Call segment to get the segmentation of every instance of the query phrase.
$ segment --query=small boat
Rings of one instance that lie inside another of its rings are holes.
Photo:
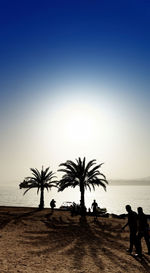
[[[99,214],[103,214],[107,213],[107,209],[106,208],[102,208],[99,207],[98,206],[97,211]]]
[[[66,211],[71,210],[71,208],[76,204],[73,202],[65,201],[67,202],[63,202],[59,209],[64,210],[68,210]]]

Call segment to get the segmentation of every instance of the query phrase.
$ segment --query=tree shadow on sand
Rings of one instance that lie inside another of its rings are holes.
[[[32,245],[32,252],[30,249],[30,254],[38,255],[47,255],[51,253],[58,253],[62,255],[66,255],[71,258],[71,262],[73,267],[79,270],[83,268],[84,263],[89,260],[100,270],[104,270],[106,265],[104,261],[104,256],[109,262],[111,267],[112,263],[120,272],[125,270],[127,266],[131,267],[132,256],[130,261],[126,261],[125,257],[124,248],[123,242],[122,242],[119,229],[114,230],[109,224],[103,224],[99,222],[92,224],[92,222],[87,221],[86,218],[80,218],[79,222],[67,219],[62,219],[62,217],[48,217],[51,215],[44,215],[46,216],[40,220],[45,224],[47,230],[35,231],[26,231],[23,235],[23,241],[21,238],[21,243],[28,245]],[[150,270],[149,263],[150,261],[145,259],[145,260],[141,262],[144,272],[149,272],[144,270]],[[118,239],[120,235],[120,241]]]
[[[34,209],[33,211],[33,209],[25,213],[20,212],[22,211],[17,211],[12,213],[11,211],[11,213],[1,212],[0,223],[0,229],[2,229],[11,222],[15,224],[16,224],[21,220],[22,220],[27,217],[31,216],[40,211],[38,210],[40,209]]]
[[[33,215],[40,211],[38,207],[37,209],[35,209],[25,213],[23,213],[17,214],[19,213],[15,214],[12,214],[14,223],[17,224],[19,221],[24,219],[25,218]]]

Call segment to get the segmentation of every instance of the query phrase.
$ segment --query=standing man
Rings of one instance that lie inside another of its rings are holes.
[[[97,205],[96,200],[94,200],[91,207],[93,209],[94,221],[98,220],[97,219],[97,213],[98,203]]]
[[[150,254],[150,244],[148,231],[149,227],[147,220],[147,216],[144,213],[142,207],[138,207],[137,212],[138,210],[138,236],[139,250],[139,254],[142,255],[142,248],[141,241],[142,237],[144,237],[147,247],[149,256]]]
[[[136,250],[137,251],[135,252],[139,254],[138,247],[137,234],[136,236],[137,230],[137,213],[132,210],[130,205],[126,205],[126,208],[125,206],[127,213],[128,211],[128,222],[121,228],[124,230],[126,226],[129,226],[130,234],[130,245],[128,250],[127,248],[127,252],[129,252],[131,254],[133,250],[133,246],[135,246]]]

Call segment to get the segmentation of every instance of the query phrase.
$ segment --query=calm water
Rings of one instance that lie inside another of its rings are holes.
[[[139,205],[140,206],[143,207],[145,213],[150,214],[150,186],[107,186],[107,193],[101,188],[97,188],[95,192],[93,191],[91,192],[87,191],[85,196],[85,200],[87,208],[91,207],[91,204],[94,198],[100,207],[106,207],[109,213],[114,213],[118,214],[125,213],[125,205],[130,204],[135,211]],[[32,189],[25,195],[23,195],[24,190],[20,190],[17,186],[4,186],[0,185],[0,206],[22,206],[37,207],[39,203],[40,197],[37,193],[36,189]],[[67,189],[63,192],[57,193],[56,189],[48,192],[45,189],[45,207],[49,207],[49,202],[53,197],[56,201],[56,206],[58,207],[65,201],[73,201],[79,204],[80,197],[79,189]]]

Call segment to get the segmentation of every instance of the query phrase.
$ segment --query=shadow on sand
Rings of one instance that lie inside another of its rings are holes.
[[[110,224],[104,224],[98,221],[99,222],[94,223],[86,220],[86,217],[79,218],[79,221],[75,221],[72,219],[67,218],[64,220],[61,216],[55,217],[50,214],[46,214],[41,220],[46,226],[46,230],[38,231],[27,231],[23,234],[22,243],[32,245],[32,252],[30,249],[30,254],[37,255],[42,255],[50,253],[58,253],[64,255],[71,256],[72,266],[78,270],[81,270],[86,259],[90,258],[99,270],[105,270],[105,265],[103,261],[103,256],[108,260],[110,264],[114,264],[120,271],[120,272],[126,270],[127,262],[124,257],[126,256],[120,233],[120,227],[116,226],[115,232]],[[149,266],[150,260],[145,258],[141,262],[144,272],[150,272],[150,268]],[[127,266],[131,267],[130,266],[131,261],[129,261]]]

